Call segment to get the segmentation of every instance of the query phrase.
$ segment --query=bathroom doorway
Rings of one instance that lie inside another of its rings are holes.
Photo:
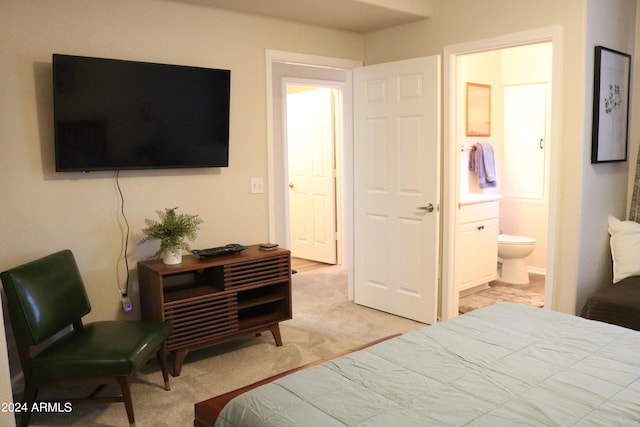
[[[443,319],[457,315],[462,301],[456,283],[460,262],[456,257],[456,240],[459,224],[458,212],[461,196],[467,192],[489,193],[500,197],[498,226],[500,233],[534,237],[537,241],[536,248],[527,261],[532,280],[530,285],[518,285],[516,294],[538,293],[538,299],[532,304],[550,306],[552,291],[554,242],[547,236],[553,236],[555,212],[554,193],[549,185],[556,172],[554,158],[555,147],[553,143],[559,129],[553,114],[554,108],[559,102],[553,93],[553,85],[559,83],[559,53],[553,49],[559,39],[559,29],[552,28],[526,34],[519,34],[445,48],[445,74],[450,78],[445,84],[445,99],[452,104],[445,108],[445,143],[450,149],[445,152],[445,165],[448,169],[449,187],[444,189],[449,198],[445,203],[451,213],[445,220],[445,229],[450,230],[444,238],[446,271],[443,275]],[[465,130],[465,110],[466,100],[462,91],[467,82],[491,85],[491,131],[488,137],[467,137]],[[496,188],[481,191],[468,176],[468,155],[463,148],[478,142],[488,142],[493,146],[496,160],[497,183]],[[520,102],[529,95],[543,110],[536,110],[536,117],[542,117],[542,130],[526,131],[522,124],[515,124],[521,117],[509,113],[514,112],[514,102]],[[526,167],[519,167],[518,162],[526,161]]]
[[[551,82],[551,44],[546,42],[464,55],[459,60],[460,78],[458,88],[470,82],[491,86],[490,117],[491,128],[488,136],[481,137],[465,135],[461,137],[461,146],[469,147],[478,142],[491,145],[494,153],[497,182],[495,188],[481,188],[477,175],[469,170],[469,157],[473,155],[470,150],[461,150],[460,163],[460,198],[465,199],[469,195],[499,195],[498,223],[498,235],[523,236],[536,242],[532,253],[525,258],[529,279],[527,284],[510,282],[509,277],[503,277],[503,264],[501,259],[486,258],[494,265],[485,267],[494,271],[492,280],[470,289],[460,289],[459,312],[463,313],[499,302],[516,302],[539,307],[544,306],[544,290],[546,266],[548,203],[548,154],[550,146],[548,126],[548,93]],[[465,260],[458,259],[456,274],[469,274]],[[456,121],[465,122],[466,117],[462,115]],[[465,251],[457,251],[460,257]]]

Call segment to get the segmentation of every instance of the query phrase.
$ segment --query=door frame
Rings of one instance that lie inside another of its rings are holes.
[[[341,243],[338,253],[338,263],[346,267],[348,271],[348,298],[353,301],[353,204],[353,124],[352,75],[351,70],[363,66],[361,61],[266,49],[265,53],[266,69],[267,148],[268,198],[269,226],[269,241],[288,247],[286,232],[289,228],[288,209],[288,200],[285,196],[287,170],[283,138],[276,138],[276,109],[283,107],[274,93],[274,78],[279,78],[274,71],[275,64],[284,64],[301,65],[317,71],[323,69],[343,70],[345,74],[343,93],[342,118],[342,149],[336,155],[337,185],[336,215],[338,224],[338,239]],[[317,79],[317,75],[300,72],[286,77]]]
[[[457,316],[459,305],[459,294],[455,284],[455,272],[456,234],[458,219],[458,206],[460,198],[460,169],[458,136],[455,119],[458,106],[457,99],[458,56],[499,49],[551,41],[552,49],[551,111],[550,137],[552,142],[550,152],[550,183],[558,183],[561,133],[562,125],[559,116],[561,109],[562,65],[562,30],[560,26],[549,27],[466,43],[444,47],[443,98],[443,139],[444,143],[443,188],[442,194],[445,215],[442,215],[443,245],[443,258],[441,300],[441,319],[445,320]],[[548,228],[548,247],[546,261],[545,296],[545,308],[551,308],[553,299],[557,233],[558,191],[557,186],[551,185],[549,195]]]

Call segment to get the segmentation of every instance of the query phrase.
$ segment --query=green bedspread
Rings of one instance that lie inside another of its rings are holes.
[[[237,397],[226,406],[215,425],[220,427],[251,426],[473,426],[529,425],[534,426],[579,426],[640,425],[640,332],[547,310],[509,303],[488,307],[381,343],[357,352],[287,376]]]

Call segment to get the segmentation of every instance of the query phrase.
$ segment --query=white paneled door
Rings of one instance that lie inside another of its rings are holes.
[[[437,319],[438,296],[440,120],[440,57],[434,56],[369,66],[354,70],[354,259],[354,290],[356,303],[429,324],[435,323]]]
[[[292,256],[332,264],[336,263],[336,210],[335,184],[333,88],[291,86],[287,85],[287,131],[289,188],[290,244]]]

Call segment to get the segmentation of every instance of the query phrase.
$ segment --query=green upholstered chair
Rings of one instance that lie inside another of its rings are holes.
[[[70,250],[64,250],[0,273],[7,300],[7,305],[25,381],[24,396],[26,407],[31,409],[40,388],[46,386],[74,386],[94,383],[99,387],[89,397],[78,399],[64,399],[71,404],[124,402],[130,426],[135,426],[129,379],[148,359],[157,354],[163,373],[165,390],[169,390],[169,380],[166,359],[166,340],[174,327],[168,322],[132,321],[119,320],[94,322],[83,325],[82,317],[89,313],[91,308],[85,288],[74,257]],[[120,384],[121,396],[98,396],[97,392],[107,384]],[[28,425],[30,413],[26,411],[21,420],[22,427]]]

